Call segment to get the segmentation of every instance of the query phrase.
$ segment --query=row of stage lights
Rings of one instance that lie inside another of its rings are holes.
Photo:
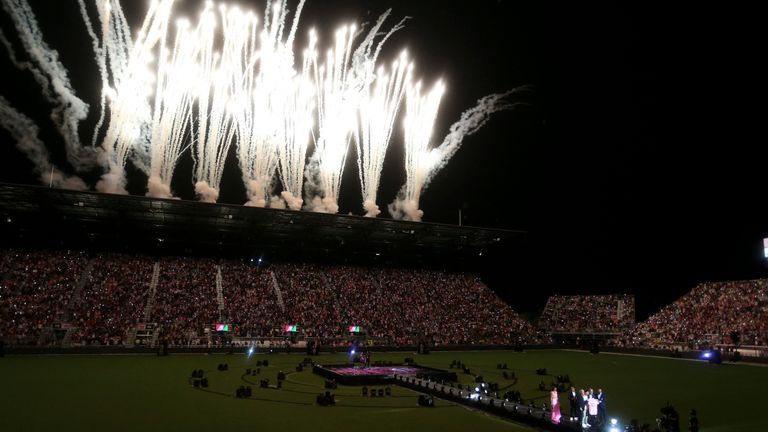
[[[532,418],[545,420],[549,411],[546,409],[539,409],[532,406],[527,406],[513,402],[512,403],[507,399],[498,399],[489,396],[486,383],[481,383],[475,388],[473,392],[466,392],[463,390],[457,390],[458,394],[454,393],[454,388],[428,380],[412,378],[401,376],[394,377],[403,382],[408,383],[443,393],[452,396],[457,396],[468,401],[485,406],[490,408],[497,407],[518,415],[524,413]],[[622,431],[620,421],[616,418],[611,418],[608,427],[607,432],[618,432]]]

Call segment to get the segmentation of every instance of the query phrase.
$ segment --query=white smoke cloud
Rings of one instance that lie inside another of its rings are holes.
[[[39,177],[42,183],[47,183],[55,188],[74,190],[87,190],[88,188],[84,181],[80,177],[67,175],[55,168],[47,174],[43,174]]]
[[[316,150],[309,159],[305,166],[304,187],[305,201],[304,210],[322,213],[327,213],[326,204],[323,202],[325,190],[322,185],[322,181],[320,173],[320,167],[319,156]]]
[[[164,184],[159,176],[155,175],[151,175],[148,180],[146,196],[156,198],[174,198],[171,192],[170,185]]]
[[[378,206],[374,201],[370,199],[366,199],[363,204],[363,207],[366,211],[365,216],[368,217],[377,217],[381,212]]]
[[[333,214],[338,213],[339,209],[338,203],[337,203],[336,199],[330,197],[326,197],[321,200],[324,207],[326,213],[331,213]]]
[[[198,181],[195,185],[195,191],[199,198],[203,202],[214,203],[218,200],[219,194],[219,190],[211,186],[205,181]]]
[[[286,207],[286,202],[281,198],[277,196],[271,196],[270,199],[269,207],[271,208],[278,209],[285,209]],[[299,209],[301,205],[302,204],[299,204]]]
[[[57,188],[79,190],[86,190],[87,186],[81,178],[64,174],[50,163],[49,154],[44,144],[38,137],[39,129],[31,119],[14,108],[4,97],[0,96],[0,125],[9,132],[16,143],[16,147],[34,164],[34,170],[42,184],[47,184]]]
[[[244,205],[248,206],[265,208],[267,202],[265,197],[263,193],[263,188],[261,182],[252,179],[245,182],[246,187],[246,191],[249,199]]]
[[[398,193],[398,197],[392,203],[388,205],[388,210],[393,219],[420,222],[422,219],[424,212],[419,209],[419,204],[415,201],[406,199],[404,191],[403,189]]]
[[[109,163],[109,171],[101,176],[101,178],[97,183],[95,188],[98,192],[117,194],[128,194],[127,190],[125,189],[126,181],[123,167],[113,163]]]
[[[129,155],[130,159],[134,166],[144,173],[149,177],[151,170],[151,145],[149,140],[142,136],[136,142],[133,146]]]
[[[281,195],[290,210],[301,210],[303,202],[303,199],[300,197],[296,197],[289,191],[281,191]]]
[[[311,199],[307,200],[305,205],[303,208],[304,210],[313,212],[322,213],[335,213],[338,211],[338,207],[332,199],[324,198],[319,197],[321,196],[313,196]]]

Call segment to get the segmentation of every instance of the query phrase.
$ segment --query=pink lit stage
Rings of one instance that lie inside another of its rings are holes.
[[[394,375],[415,376],[420,373],[428,372],[431,370],[425,368],[413,366],[383,366],[361,367],[342,367],[330,366],[326,369],[342,375],[355,376],[367,376],[378,375],[394,377]]]
[[[394,365],[356,366],[351,364],[337,365],[318,365],[314,365],[313,372],[328,379],[332,379],[341,384],[350,385],[382,384],[393,380],[395,376],[402,376],[422,378],[429,378],[433,380],[456,380],[455,373],[417,365]]]

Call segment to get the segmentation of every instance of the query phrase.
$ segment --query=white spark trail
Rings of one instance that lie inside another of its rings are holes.
[[[262,72],[261,74],[262,84],[270,95],[272,119],[277,125],[277,129],[273,132],[279,163],[278,170],[283,189],[280,195],[286,204],[274,198],[270,200],[270,208],[284,205],[293,210],[301,210],[303,203],[302,193],[306,158],[313,121],[315,91],[311,77],[311,70],[316,54],[315,47],[317,40],[315,32],[310,30],[309,45],[305,50],[300,72],[295,71],[292,43],[299,20],[304,1],[297,8],[288,38],[284,43],[279,39],[285,20],[285,15],[279,20],[273,20],[267,28],[267,49],[263,48]],[[286,11],[283,5],[282,12]]]
[[[279,167],[280,178],[284,189],[280,194],[289,209],[300,210],[303,204],[302,191],[304,177],[306,156],[313,124],[314,100],[315,90],[310,79],[310,61],[305,57],[301,74],[293,78],[286,97],[286,102],[282,110],[282,141],[278,142],[277,148],[280,162]]]
[[[236,142],[236,153],[248,199],[245,205],[338,213],[341,181],[350,145],[354,141],[365,216],[375,217],[381,212],[376,202],[384,161],[400,111],[405,104],[404,139],[407,182],[389,208],[393,218],[421,220],[420,197],[433,178],[461,147],[464,138],[481,128],[495,111],[512,108],[511,96],[523,88],[482,98],[475,107],[464,112],[438,147],[430,149],[435,122],[444,89],[442,82],[422,96],[421,84],[413,84],[412,67],[405,52],[387,68],[377,63],[383,46],[403,25],[406,18],[384,31],[391,9],[383,13],[366,33],[352,24],[338,30],[326,55],[319,59],[316,34],[312,30],[301,63],[296,64],[293,46],[305,0],[300,0],[289,24],[288,0],[267,0],[262,24],[253,13],[221,5],[217,14],[212,1],[207,1],[195,25],[180,19],[173,30],[170,25],[174,0],[152,0],[138,33],[134,37],[118,0],[93,0],[94,7],[78,0],[79,10],[91,42],[102,88],[99,114],[89,148],[81,145],[77,126],[88,115],[88,106],[76,96],[57,52],[47,45],[27,0],[0,0],[16,29],[26,57],[20,60],[7,36],[0,29],[0,39],[16,68],[30,72],[53,108],[51,118],[65,142],[70,163],[79,171],[100,164],[106,169],[95,188],[101,192],[126,193],[125,167],[128,160],[148,175],[147,196],[172,198],[171,185],[177,163],[188,147],[192,149],[194,189],[201,201],[217,202],[229,149]],[[37,137],[38,127],[1,98],[0,111],[3,126],[11,130],[19,148],[35,163],[37,174],[51,167],[46,148]],[[68,178],[54,169],[57,184],[80,187],[82,181]],[[306,160],[310,138],[314,139],[314,154]],[[278,173],[283,190],[273,196]],[[103,134],[99,148],[94,146]]]
[[[427,131],[418,125],[410,123],[412,119],[407,118],[405,123],[406,135],[406,161],[407,181],[398,193],[397,197],[388,207],[390,215],[395,219],[420,221],[424,212],[418,208],[420,196],[437,174],[450,160],[460,148],[465,137],[474,133],[487,123],[493,113],[513,108],[517,105],[528,105],[523,102],[516,102],[509,100],[513,95],[531,90],[531,86],[522,86],[515,89],[502,93],[488,95],[480,99],[475,106],[463,112],[459,120],[450,127],[449,132],[438,147],[428,150],[426,145],[420,145],[417,151],[411,151],[410,156],[408,151],[409,133],[415,133],[410,139],[414,142],[423,143]],[[433,118],[430,124],[435,123]]]
[[[492,114],[501,111],[508,110],[520,105],[529,106],[527,102],[510,100],[511,97],[524,93],[533,91],[533,86],[521,86],[502,93],[488,95],[480,99],[474,107],[463,112],[459,120],[449,128],[449,132],[438,147],[432,150],[435,163],[431,165],[423,186],[425,190],[434,178],[447,164],[460,148],[466,136],[474,134],[490,120]]]
[[[256,48],[255,25],[243,59],[243,65],[235,70],[235,83],[242,82],[241,87],[235,91],[234,110],[238,141],[238,157],[249,200],[246,205],[261,207],[270,206],[284,207],[285,203],[274,197],[268,200],[273,186],[275,172],[279,162],[281,176],[284,187],[283,195],[291,208],[298,210],[301,206],[302,177],[292,175],[297,170],[302,173],[312,118],[307,115],[305,101],[312,94],[306,95],[305,78],[297,77],[294,69],[293,40],[304,2],[300,1],[288,38],[283,42],[282,37],[288,13],[285,1],[267,6],[264,27],[258,38],[258,52]]]
[[[244,39],[238,37],[239,29],[229,21],[236,18],[239,13],[235,8],[228,13],[222,5],[221,10],[223,24],[224,44],[221,55],[212,51],[215,37],[215,15],[208,4],[202,20],[204,24],[203,33],[203,49],[201,57],[202,75],[201,82],[206,84],[200,86],[198,97],[199,108],[198,117],[198,137],[195,149],[196,162],[195,167],[195,191],[202,202],[217,202],[221,178],[227,153],[231,144],[234,131],[231,124],[228,109],[232,95],[232,64],[237,54],[237,45],[245,43]]]
[[[147,189],[147,196],[166,198],[172,198],[171,182],[176,165],[180,156],[185,149],[184,143],[192,126],[194,95],[198,89],[200,72],[195,61],[200,48],[199,31],[189,31],[187,21],[180,21],[177,25],[177,34],[175,39],[173,52],[170,61],[166,61],[167,53],[163,47],[158,69],[157,100],[152,126],[150,174]],[[198,27],[206,25],[202,19]]]
[[[311,179],[315,174],[319,180],[320,193],[316,197],[310,196],[310,209],[314,211],[334,213],[338,212],[338,199],[341,178],[350,141],[357,126],[357,109],[360,93],[354,82],[355,76],[350,67],[350,60],[356,28],[352,25],[343,27],[336,32],[334,48],[328,51],[325,62],[318,66],[317,57],[313,57],[313,72],[316,80],[317,94],[318,139],[315,144],[315,153],[314,157],[317,161],[317,172],[307,174]],[[312,195],[316,191],[307,191]]]
[[[412,64],[407,63],[407,55],[404,51],[398,60],[393,63],[391,76],[386,73],[383,67],[379,68],[375,78],[375,84],[369,84],[363,89],[364,93],[360,106],[360,134],[355,136],[355,141],[357,152],[357,157],[365,217],[376,217],[380,212],[376,199],[385,156],[390,142],[395,121],[406,87],[411,78]]]
[[[440,102],[445,89],[442,82],[438,82],[427,95],[421,95],[421,82],[411,86],[406,90],[406,116],[404,122],[405,162],[407,179],[404,189],[404,197],[400,207],[396,209],[398,213],[390,212],[394,218],[401,218],[413,221],[420,221],[424,213],[419,208],[419,202],[424,182],[434,162],[433,155],[429,150],[429,146],[432,136]]]
[[[375,63],[383,45],[392,34],[402,28],[405,18],[387,32],[377,44],[375,39],[382,34],[380,30],[392,10],[386,10],[353,51],[353,43],[359,33],[354,25],[341,28],[336,33],[334,48],[328,51],[325,61],[322,65],[318,65],[316,56],[313,60],[313,69],[317,91],[318,138],[315,144],[314,162],[309,165],[307,176],[311,183],[319,188],[319,192],[308,188],[307,194],[310,199],[308,209],[312,211],[334,213],[338,212],[338,201],[340,185],[350,141],[360,142],[358,128],[362,127],[358,114],[361,105],[366,105],[365,99],[369,88],[374,78]],[[372,177],[378,177],[380,170],[376,170],[377,161],[370,161],[375,166],[367,165],[372,169],[360,176],[371,176],[370,187],[364,186],[364,201],[368,200],[368,215],[375,215],[378,210],[375,206],[375,191],[378,185],[378,180]],[[369,157],[377,159],[370,153],[361,158],[359,165],[362,170]],[[387,123],[388,119],[382,119],[382,123]]]
[[[138,145],[145,142],[148,147],[153,137],[153,130],[159,120],[160,101],[163,95],[152,87],[163,80],[151,71],[151,65],[156,59],[161,66],[166,55],[165,41],[173,0],[161,0],[152,2],[134,43],[130,44],[130,51],[122,42],[127,28],[123,26],[122,9],[104,5],[100,15],[102,22],[102,44],[105,48],[104,53],[110,60],[108,68],[111,72],[112,80],[103,81],[102,88],[108,102],[110,120],[102,142],[102,147],[105,153],[104,163],[109,169],[96,186],[97,190],[108,193],[126,193],[125,188],[124,168],[131,151]],[[158,149],[151,149],[153,159]],[[152,105],[153,92],[155,97]],[[153,165],[158,163],[153,160]]]

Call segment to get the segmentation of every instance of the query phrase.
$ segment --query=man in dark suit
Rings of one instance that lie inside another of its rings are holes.
[[[580,398],[578,393],[574,387],[571,387],[568,396],[570,410],[569,415],[569,420],[573,421],[577,420],[579,416],[579,410]]]
[[[582,389],[579,392],[579,408],[580,414],[579,421],[583,429],[586,429],[590,427],[587,421],[588,419],[588,407],[589,393]]]
[[[606,412],[605,395],[601,389],[599,388],[595,397],[599,400],[598,411],[598,424],[602,425],[605,424]]]

